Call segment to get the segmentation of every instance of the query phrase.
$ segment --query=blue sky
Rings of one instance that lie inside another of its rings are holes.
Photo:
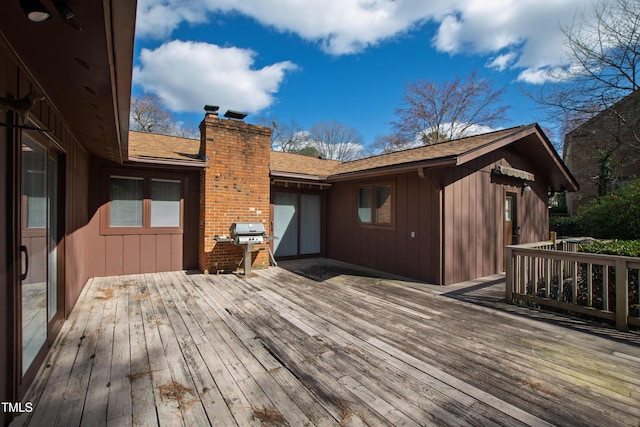
[[[363,136],[365,144],[371,144],[376,136],[389,134],[396,110],[401,104],[405,83],[417,80],[449,81],[457,76],[464,77],[476,69],[480,76],[492,79],[496,88],[507,88],[503,103],[512,106],[501,128],[538,121],[545,126],[545,116],[522,91],[522,87],[532,90],[545,81],[544,72],[566,64],[561,27],[567,27],[589,2],[582,0],[332,0],[302,2],[298,0],[140,0],[138,5],[133,96],[146,92],[158,95],[179,120],[193,124],[201,122],[204,104],[220,105],[222,113],[228,109],[248,112],[247,121],[255,123],[260,117],[287,122],[294,120],[307,129],[317,122],[334,120],[354,128]]]

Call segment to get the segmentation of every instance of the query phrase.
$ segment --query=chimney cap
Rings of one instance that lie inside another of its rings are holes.
[[[204,108],[205,111],[209,113],[217,113],[219,109],[219,106],[211,105],[205,105]]]
[[[228,110],[224,115],[224,117],[232,119],[241,120],[242,120],[248,115],[245,113],[241,112],[232,110]]]

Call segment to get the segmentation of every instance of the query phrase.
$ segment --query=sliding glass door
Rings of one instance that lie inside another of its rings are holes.
[[[57,154],[43,141],[39,141],[31,133],[23,132],[21,146],[21,240],[20,252],[21,258],[21,333],[22,371],[23,375],[30,369],[47,340],[52,323],[59,313],[58,295],[59,291],[59,265],[58,261],[59,231],[59,163]]]
[[[311,255],[319,254],[321,250],[321,196],[317,194],[312,194],[289,192],[275,192],[273,195],[274,253],[276,257]]]

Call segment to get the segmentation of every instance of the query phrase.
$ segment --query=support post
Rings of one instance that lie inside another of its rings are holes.
[[[244,263],[244,278],[248,277],[251,272],[252,264],[252,253],[254,249],[254,244],[252,243],[248,243],[243,246],[245,246]]]
[[[514,273],[513,254],[513,249],[508,246],[505,249],[505,259],[506,273],[505,296],[505,301],[510,304],[513,302],[512,292],[513,290]]]
[[[625,260],[616,260],[616,329],[623,331],[628,331],[628,274],[627,265]]]

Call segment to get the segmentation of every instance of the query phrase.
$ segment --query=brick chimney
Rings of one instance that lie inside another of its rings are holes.
[[[269,169],[271,128],[252,125],[237,119],[222,119],[218,117],[217,111],[207,110],[204,120],[200,123],[201,148],[207,162],[207,167],[202,173],[200,186],[199,267],[202,272],[211,272],[235,270],[241,262],[244,255],[244,247],[228,243],[216,242],[215,236],[229,236],[229,228],[233,222],[260,222],[264,224],[268,236],[272,233],[269,227],[270,203],[270,184]],[[268,244],[256,245],[252,258],[252,268],[263,268],[269,266]]]

